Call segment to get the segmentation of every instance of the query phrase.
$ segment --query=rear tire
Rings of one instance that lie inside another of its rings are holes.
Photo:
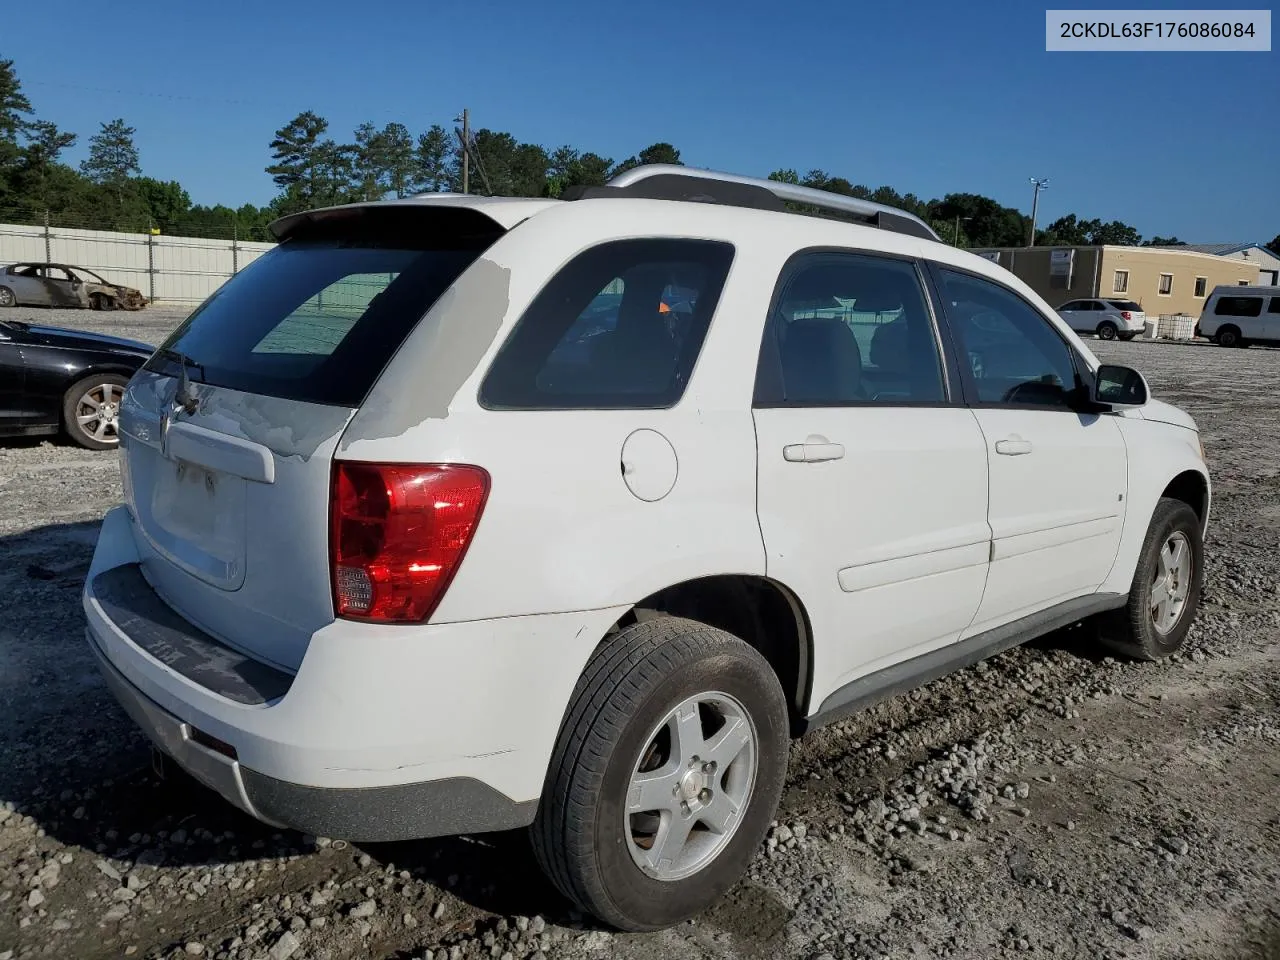
[[[1099,324],[1096,331],[1099,338],[1103,340],[1115,340],[1118,333],[1118,327],[1113,323],[1109,321],[1105,321]]]
[[[1227,348],[1231,348],[1243,346],[1243,341],[1240,330],[1236,327],[1232,325],[1225,325],[1219,329],[1216,339],[1218,345]]]
[[[1100,625],[1100,635],[1105,645],[1122,656],[1140,660],[1156,660],[1169,656],[1181,648],[1198,610],[1203,577],[1203,545],[1200,519],[1186,502],[1163,497],[1157,504],[1139,558],[1126,607],[1105,618]]]
[[[115,449],[119,442],[118,422],[119,410],[128,378],[117,374],[104,373],[90,376],[79,381],[66,392],[63,403],[63,422],[68,435],[77,444],[91,450]]]
[[[532,838],[537,859],[559,890],[583,910],[624,931],[649,931],[671,926],[708,908],[740,879],[762,842],[781,796],[787,760],[789,724],[785,697],[773,669],[758,652],[734,636],[694,621],[665,616],[629,625],[610,638],[593,655],[575,689],[553,753]]]
[[[11,289],[5,286],[0,286],[0,308],[16,307],[18,303],[16,296]]]

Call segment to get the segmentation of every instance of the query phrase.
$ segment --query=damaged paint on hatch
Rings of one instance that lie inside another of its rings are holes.
[[[508,313],[511,270],[485,257],[473,264],[435,304],[396,355],[358,411],[341,443],[344,453],[357,440],[398,437],[428,420],[446,418],[457,394],[491,348]]]

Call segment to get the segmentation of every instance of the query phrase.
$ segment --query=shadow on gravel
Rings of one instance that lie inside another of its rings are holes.
[[[56,841],[107,857],[165,866],[208,865],[308,853],[316,848],[309,837],[261,825],[169,764],[162,780],[153,771],[149,744],[106,690],[85,639],[80,591],[91,560],[99,524],[94,522],[49,525],[0,538],[0,807],[10,804]],[[376,861],[407,870],[478,908],[497,913],[536,914],[564,923],[572,919],[568,905],[542,876],[523,831],[477,837],[359,846]]]

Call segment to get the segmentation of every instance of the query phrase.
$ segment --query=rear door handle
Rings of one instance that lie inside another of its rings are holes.
[[[828,461],[843,458],[845,450],[842,444],[828,442],[824,437],[816,436],[811,436],[803,443],[786,445],[783,449],[784,459],[789,462],[813,462]]]
[[[1014,436],[995,442],[995,449],[998,454],[1009,456],[1016,456],[1030,454],[1033,448],[1031,442],[1015,435]]]

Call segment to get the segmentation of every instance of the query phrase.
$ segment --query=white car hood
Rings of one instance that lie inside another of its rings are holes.
[[[1155,399],[1151,399],[1137,411],[1144,419],[1174,425],[1198,432],[1198,427],[1194,419],[1187,413],[1174,405]]]

